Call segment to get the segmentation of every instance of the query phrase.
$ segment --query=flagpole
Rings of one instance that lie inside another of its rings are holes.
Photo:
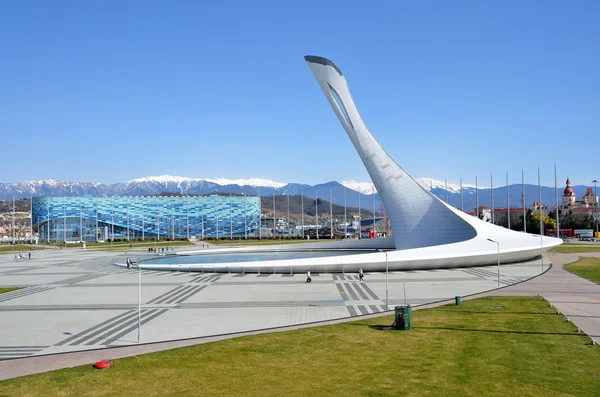
[[[303,190],[301,190],[301,220],[302,232],[301,230],[302,235],[302,239],[306,238],[305,237],[304,232],[304,213],[303,200],[304,202]]]
[[[507,196],[507,207],[508,229],[510,230],[511,227],[510,222],[511,221],[510,216],[510,204],[509,187],[509,183],[508,170],[506,173],[506,178]]]
[[[556,209],[556,237],[560,239],[559,215],[559,205],[558,196],[557,177],[557,173],[556,164],[554,164],[554,168],[555,186]]]
[[[495,224],[494,204],[493,183],[493,176],[494,175],[490,174],[491,198],[491,216],[492,224]]]
[[[373,186],[372,195],[372,200],[373,218],[373,230],[375,233],[376,236],[376,222],[375,211],[374,192],[374,188]]]
[[[187,231],[186,233],[188,241],[190,237],[189,230],[189,198],[190,197],[186,196],[186,226]]]
[[[528,232],[527,231],[526,224],[526,209],[525,202],[524,181],[524,171],[522,168],[522,199],[523,215],[523,219],[524,233]]]
[[[30,199],[30,242],[33,242],[33,207],[32,202],[33,196],[31,196]],[[39,220],[38,222],[38,238],[39,236]]]
[[[15,197],[13,194],[13,205],[12,224],[12,250],[14,253],[15,245],[15,222],[16,212]]]
[[[316,223],[317,240],[319,240],[319,231],[318,212],[318,190],[315,190],[315,205]]]
[[[478,192],[478,178],[476,175],[476,215],[479,220],[479,209]]]
[[[358,195],[358,213],[359,229],[358,236],[359,240],[361,238],[362,224],[361,215],[360,196],[360,187],[357,187]]]
[[[333,239],[333,220],[332,203],[332,191],[330,187],[330,239]]]
[[[344,231],[344,239],[348,238],[347,237],[347,211],[346,204],[347,206],[346,199],[346,188],[344,185],[344,226],[345,224]]]
[[[464,207],[463,192],[462,177],[460,177],[460,187],[461,205],[461,211],[465,212]]]
[[[445,178],[445,200],[447,204],[448,202],[448,191],[447,182],[447,178]]]

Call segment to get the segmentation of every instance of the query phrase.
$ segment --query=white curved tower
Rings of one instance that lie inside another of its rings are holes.
[[[521,251],[527,259],[536,255],[532,250],[537,249],[537,254],[561,243],[560,239],[539,236],[534,240],[531,235],[513,231],[491,224],[483,222],[448,205],[423,188],[394,161],[374,138],[363,121],[352,98],[345,78],[339,68],[329,60],[318,56],[306,56],[305,59],[363,162],[379,194],[389,216],[396,250],[409,250],[428,247],[439,247],[445,245],[452,257],[464,250],[490,251],[495,253],[497,247],[489,242],[498,242],[502,252],[510,251],[514,254]],[[506,261],[526,259],[513,255],[505,256]]]
[[[139,264],[141,269],[160,270],[226,272],[236,271],[257,272],[266,271],[276,273],[299,271],[331,272],[400,270],[454,268],[523,261],[537,257],[544,251],[562,243],[561,239],[512,231],[480,220],[448,205],[423,188],[392,159],[372,136],[360,116],[351,96],[345,79],[340,70],[330,61],[322,57],[306,56],[305,59],[364,163],[380,195],[390,219],[393,232],[393,250],[391,239],[337,241],[330,246],[323,242],[315,246],[305,245],[306,249],[369,249],[369,253],[309,258],[254,261],[182,264]],[[269,250],[290,250],[289,246],[273,246]],[[264,251],[265,247],[253,247],[246,250]],[[233,252],[230,248],[217,251],[225,253]]]

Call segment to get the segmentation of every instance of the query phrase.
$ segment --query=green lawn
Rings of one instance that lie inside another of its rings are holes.
[[[17,287],[13,287],[11,288],[0,288],[0,294],[9,292],[21,289],[22,288]]]
[[[565,270],[566,270],[596,283],[600,283],[600,258],[581,257],[580,259],[575,262],[568,264],[564,265]]]
[[[600,252],[600,245],[586,245],[583,244],[579,245],[563,245],[555,247],[554,250],[558,253],[575,253],[596,252]]]
[[[41,249],[43,248],[33,245],[16,244],[14,247],[10,245],[0,245],[0,253],[15,253],[27,251],[32,250],[36,250]]]
[[[392,323],[390,316],[335,325],[245,337],[116,360],[112,369],[95,370],[89,365],[19,378],[0,382],[0,396],[340,396],[595,396],[600,389],[600,348],[591,345],[589,339],[539,297],[492,297],[462,302],[461,306],[447,306],[414,312],[414,331],[393,331],[380,329]],[[109,358],[111,354],[99,352],[98,359]]]

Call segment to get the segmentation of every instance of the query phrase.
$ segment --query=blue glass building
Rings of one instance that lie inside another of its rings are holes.
[[[228,196],[214,194],[209,196],[137,197],[32,197],[32,222],[34,230],[38,231],[41,241],[105,241],[110,239],[147,240],[160,240],[190,238],[235,238],[254,237],[258,235],[260,224],[260,197]]]

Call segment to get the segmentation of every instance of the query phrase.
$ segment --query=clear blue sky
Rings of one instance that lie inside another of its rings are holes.
[[[212,178],[265,178],[283,182],[317,183],[335,180],[369,181],[368,175],[302,57],[307,54],[323,56],[335,62],[344,72],[362,116],[377,139],[412,176],[473,182],[475,178],[504,180],[506,170],[517,183],[524,167],[527,181],[535,184],[538,164],[542,169],[542,183],[553,185],[553,163],[559,167],[560,185],[568,174],[575,184],[585,184],[600,176],[598,149],[600,136],[600,1],[406,1],[372,2],[357,1],[235,2],[168,1],[4,1],[0,2],[0,128],[4,169],[0,182],[44,179],[48,178],[109,183],[160,174]]]

